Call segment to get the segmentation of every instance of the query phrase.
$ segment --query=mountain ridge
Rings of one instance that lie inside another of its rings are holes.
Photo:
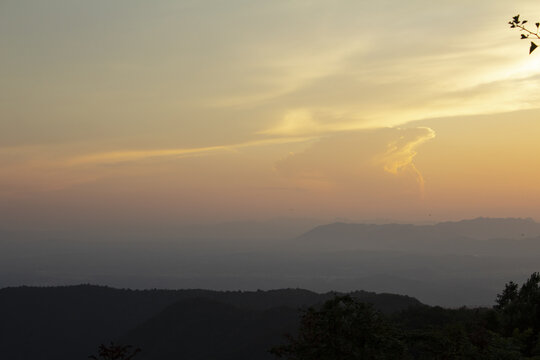
[[[307,242],[314,247],[326,250],[393,250],[424,253],[453,253],[475,255],[495,254],[501,248],[510,248],[515,245],[518,239],[524,253],[540,253],[540,224],[529,218],[480,218],[452,222],[443,222],[432,225],[394,224],[381,224],[344,223],[339,222],[318,226],[296,238],[297,244],[305,246]]]
[[[161,334],[166,334],[170,327],[187,334],[190,330],[185,324],[167,321],[167,314],[173,314],[176,319],[188,319],[192,324],[198,323],[199,339],[203,339],[207,324],[201,321],[204,311],[215,315],[215,323],[211,324],[219,334],[226,334],[229,328],[234,329],[235,319],[244,321],[242,335],[257,331],[258,319],[266,324],[274,324],[265,329],[271,332],[254,337],[255,344],[272,344],[258,341],[265,338],[265,334],[273,333],[273,342],[277,341],[282,334],[291,330],[291,324],[297,320],[297,309],[321,303],[333,297],[336,293],[321,294],[301,289],[282,289],[267,291],[217,291],[197,289],[187,290],[141,290],[121,289],[86,284],[88,285],[52,287],[12,287],[0,289],[0,354],[7,359],[18,360],[38,358],[45,360],[62,360],[86,358],[102,343],[124,339],[139,340],[137,333],[149,333],[145,324],[154,324]],[[423,304],[411,297],[391,294],[378,294],[362,291],[351,294],[372,304],[383,312],[390,313]],[[136,344],[153,348],[151,333],[143,339],[150,339],[150,345],[140,339]],[[273,321],[276,312],[284,315],[283,320]],[[206,316],[207,322],[213,318]]]

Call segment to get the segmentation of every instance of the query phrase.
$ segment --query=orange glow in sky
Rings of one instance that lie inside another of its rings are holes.
[[[485,216],[540,217],[540,54],[527,55],[528,47],[505,24],[517,12],[540,19],[540,6],[533,0],[432,2],[427,0],[362,2],[352,1],[223,2],[219,1],[88,1],[3,1],[0,5],[0,156],[0,228],[59,228],[65,226],[128,226],[135,224],[209,223],[233,220],[302,217],[329,220],[339,217],[355,220],[389,218],[405,221],[430,221]]]

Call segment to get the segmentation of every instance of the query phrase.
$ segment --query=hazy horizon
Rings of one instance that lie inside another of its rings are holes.
[[[11,286],[52,286],[86,284],[106,285],[119,288],[148,289],[162,288],[173,289],[255,290],[259,289],[302,288],[317,292],[362,290],[413,296],[426,304],[448,306],[484,306],[492,304],[498,291],[507,281],[522,281],[531,273],[537,271],[540,254],[540,224],[531,219],[503,218],[477,218],[469,220],[418,225],[387,223],[377,225],[346,222],[318,224],[307,221],[292,221],[249,223],[233,223],[210,226],[179,227],[175,231],[151,230],[128,233],[32,232],[0,232],[0,288]]]

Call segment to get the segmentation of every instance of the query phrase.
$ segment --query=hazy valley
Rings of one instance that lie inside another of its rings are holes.
[[[0,242],[0,287],[24,285],[72,285],[86,283],[136,289],[162,288],[169,289],[264,290],[286,288],[301,288],[319,292],[361,290],[402,294],[412,296],[427,304],[454,307],[465,305],[492,305],[496,294],[508,280],[521,281],[538,269],[540,254],[540,224],[528,219],[479,219],[426,225],[386,224],[378,225],[339,223],[317,226],[292,237],[288,232],[271,240],[268,229],[280,225],[276,223],[254,226],[248,232],[241,226],[232,227],[223,239],[218,239],[219,228],[209,235],[199,231],[186,236],[180,234],[174,239],[121,239],[57,238],[48,234],[3,233]]]

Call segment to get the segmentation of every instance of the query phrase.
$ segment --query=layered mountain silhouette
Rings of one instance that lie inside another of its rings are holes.
[[[268,348],[275,345],[283,334],[296,331],[299,309],[324,302],[334,296],[334,291],[349,292],[386,313],[397,311],[423,303],[453,307],[464,305],[490,305],[508,280],[520,281],[538,269],[540,254],[540,225],[530,219],[498,219],[480,218],[455,222],[445,222],[432,225],[335,223],[316,227],[300,236],[284,240],[261,242],[195,239],[191,242],[175,241],[132,241],[60,239],[34,233],[0,232],[0,288],[0,322],[0,357],[13,360],[38,358],[56,360],[84,358],[96,351],[97,345],[114,340],[142,347],[141,360],[177,358],[183,353],[194,359],[269,359]],[[4,287],[8,284],[74,284],[82,282],[115,284],[119,287],[154,288],[266,289],[289,288],[293,289],[263,291],[162,290],[123,290],[106,287],[85,285],[57,287]],[[359,291],[355,289],[410,295],[414,297]]]
[[[60,360],[85,359],[97,349],[97,345],[113,340],[137,345],[145,350],[136,358],[145,359],[162,359],[177,358],[204,359],[268,359],[268,348],[282,342],[284,333],[294,333],[298,322],[298,309],[321,303],[333,297],[334,293],[319,294],[309,291],[298,289],[246,292],[224,292],[201,290],[150,290],[138,291],[86,285],[77,286],[40,288],[32,287],[0,288],[0,353],[2,358],[13,360],[39,359],[44,360]],[[419,301],[411,297],[388,294],[378,294],[360,291],[351,294],[363,301],[373,303],[379,310],[389,313],[420,305]]]
[[[111,238],[70,238],[55,237],[49,232],[0,232],[0,287],[24,285],[65,285],[87,283],[142,289],[157,288],[203,288],[219,290],[242,290],[292,288],[304,288],[322,293],[330,291],[350,292],[359,289],[410,295],[427,304],[454,307],[464,305],[492,305],[498,290],[510,279],[521,281],[532,272],[537,271],[540,257],[540,225],[530,219],[503,219],[480,218],[455,222],[445,222],[433,225],[336,223],[316,227],[302,235],[285,239],[263,240],[264,234],[252,241],[248,237],[254,230],[243,233],[232,225],[227,228],[226,237],[240,236],[237,240],[223,239],[185,239],[190,233],[181,235],[176,239],[131,240]],[[217,236],[213,229],[210,236]]]

